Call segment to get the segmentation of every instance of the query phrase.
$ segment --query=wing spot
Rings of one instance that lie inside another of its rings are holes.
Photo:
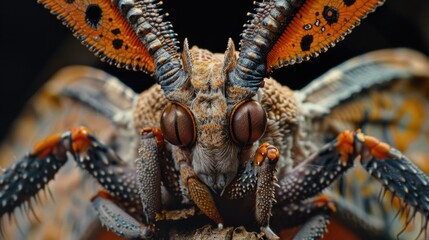
[[[92,28],[97,29],[97,28],[100,24],[102,17],[102,10],[99,5],[95,4],[90,4],[87,8],[85,14],[86,23]]]
[[[325,20],[327,21],[328,25],[331,25],[338,22],[339,17],[339,13],[337,9],[333,7],[329,6],[325,6],[324,9],[323,14],[322,14]]]
[[[114,35],[117,35],[121,33],[120,29],[118,28],[114,29],[111,31]]]
[[[65,0],[65,1],[67,4],[71,4],[74,3],[75,0]]]
[[[114,39],[112,42],[113,47],[117,50],[118,50],[122,47],[123,43],[123,40],[121,39]]]
[[[301,40],[300,46],[301,46],[302,51],[309,51],[311,47],[311,45],[313,41],[313,35],[305,35]]]
[[[344,4],[348,7],[352,5],[357,1],[355,0],[343,0]]]
[[[312,29],[312,25],[310,24],[305,24],[303,28],[305,30],[311,30]]]

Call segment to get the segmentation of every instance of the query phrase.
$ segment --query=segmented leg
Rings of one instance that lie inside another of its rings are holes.
[[[113,197],[108,194],[107,192],[101,191],[91,200],[94,207],[97,213],[102,224],[117,235],[129,239],[149,239],[155,231],[153,224],[147,226],[143,224],[130,215],[125,211],[119,207],[119,201]]]
[[[277,235],[270,229],[269,224],[269,219],[272,214],[271,210],[274,202],[275,202],[275,187],[277,180],[274,175],[276,171],[276,164],[279,158],[279,152],[277,148],[273,146],[268,143],[263,143],[259,148],[256,153],[254,159],[258,176],[256,191],[255,217],[258,225],[265,234],[267,238],[272,239],[279,239]]]
[[[279,152],[277,148],[267,143],[263,143],[256,152],[253,161],[246,162],[238,176],[238,178],[234,179],[225,192],[225,196],[229,199],[236,200],[243,199],[254,193],[256,197],[255,204],[255,217],[256,223],[269,239],[278,239],[278,236],[269,228],[269,220],[272,214],[271,210],[274,203],[276,202],[275,197],[275,188],[277,186],[277,180],[275,176],[276,168],[276,164],[279,158]]]
[[[286,206],[275,209],[275,213],[274,217],[277,223],[282,223],[281,228],[292,228],[298,226],[300,226],[298,231],[293,238],[298,240],[306,239],[310,239],[314,240],[322,238],[326,232],[330,216],[337,211],[336,204],[326,195],[320,195],[310,200],[299,204],[290,204]]]
[[[138,182],[140,198],[143,204],[147,224],[154,224],[155,220],[155,215],[160,212],[161,208],[161,171],[159,162],[160,156],[162,153],[161,149],[163,142],[162,134],[160,129],[154,128],[156,129],[143,129],[141,133],[141,142],[139,150],[139,156],[136,161],[136,166],[138,177]]]
[[[111,195],[121,200],[121,206],[132,214],[139,218],[142,211],[142,207],[138,195],[136,183],[136,174],[134,170],[128,168],[125,163],[117,156],[113,150],[103,145],[85,127],[80,127],[66,132],[63,134],[55,134],[36,144],[33,151],[22,158],[4,171],[0,176],[0,202],[2,205],[0,212],[0,216],[13,213],[15,209],[21,206],[32,198],[36,196],[39,191],[45,188],[48,182],[53,179],[56,173],[68,158],[68,153],[72,156],[79,166],[84,169],[96,179]]]
[[[323,214],[312,217],[304,224],[300,230],[297,235],[294,236],[293,240],[314,240],[321,239],[326,232],[327,230],[327,226],[329,223],[329,215]]]
[[[280,181],[280,187],[277,193],[279,202],[283,205],[294,203],[298,203],[313,196],[331,184],[340,175],[353,166],[353,162],[356,157],[360,156],[360,161],[363,167],[373,176],[380,180],[384,187],[388,189],[397,196],[404,201],[403,210],[410,206],[423,214],[424,222],[421,232],[425,230],[429,215],[429,191],[428,191],[429,178],[409,160],[397,150],[384,143],[383,143],[372,137],[366,136],[359,131],[345,131],[339,135],[336,139],[323,147],[305,161],[299,165],[288,175]],[[415,217],[416,210],[409,217],[409,222]]]
[[[369,214],[363,209],[349,202],[343,198],[339,198],[334,195],[330,195],[332,196],[331,200],[335,204],[337,211],[332,214],[332,218],[343,226],[350,230],[360,238],[358,239],[378,239],[382,240],[386,239],[390,239],[387,228],[387,224],[391,224],[390,223],[382,219],[375,216]],[[331,234],[335,236],[335,232]]]

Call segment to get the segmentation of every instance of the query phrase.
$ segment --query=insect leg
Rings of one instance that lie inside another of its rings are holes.
[[[353,159],[357,156],[357,152],[350,156],[350,161],[342,161],[339,150],[335,147],[336,141],[333,142],[329,143],[321,148],[316,152],[310,155],[307,159],[297,166],[287,175],[283,179],[279,179],[280,188],[277,189],[277,200],[280,205],[286,205],[292,203],[298,204],[307,199],[315,196],[331,184],[334,180],[348,169],[353,166]]]
[[[154,231],[154,225],[152,224],[148,226],[142,224],[117,205],[118,200],[104,191],[100,191],[97,195],[93,197],[92,202],[93,206],[96,210],[100,220],[103,225],[120,237],[124,237],[128,239],[149,239],[152,235]]]
[[[278,239],[278,236],[270,229],[269,224],[269,219],[272,214],[271,212],[273,204],[275,201],[275,187],[277,180],[274,175],[276,171],[276,164],[279,158],[279,152],[277,148],[273,146],[268,143],[263,143],[256,152],[254,159],[255,164],[258,177],[256,191],[255,215],[257,224],[269,239]]]
[[[136,166],[138,178],[138,183],[140,198],[143,204],[147,223],[152,224],[155,222],[155,215],[160,212],[161,208],[161,172],[159,159],[162,152],[163,139],[160,129],[155,128],[153,129],[149,128],[141,130],[141,142],[139,150],[139,156],[136,161]]]
[[[0,216],[7,214],[11,214],[15,209],[37,195],[40,190],[44,189],[48,182],[53,179],[56,173],[59,169],[67,160],[69,156],[74,158],[78,166],[85,170],[90,174],[112,195],[120,199],[124,203],[124,208],[129,207],[134,210],[136,214],[141,212],[142,207],[138,195],[136,183],[136,173],[127,167],[127,164],[118,157],[113,150],[103,145],[92,135],[88,129],[81,127],[73,129],[62,134],[55,134],[48,137],[35,145],[33,151],[22,158],[10,167],[5,170],[0,176],[0,202],[2,206],[0,212]]]
[[[13,213],[14,209],[20,206],[24,203],[35,197],[40,190],[44,189],[48,182],[53,179],[58,170],[66,163],[67,159],[66,153],[72,150],[73,146],[72,145],[73,137],[71,132],[67,132],[64,134],[55,134],[48,137],[44,140],[35,145],[34,150],[26,155],[4,170],[0,176],[0,216]]]
[[[337,137],[339,147],[342,143],[352,146],[355,151],[359,151],[361,156],[360,163],[370,174],[381,182],[384,188],[389,190],[395,196],[402,200],[401,212],[410,210],[407,207],[412,207],[411,214],[407,214],[406,226],[416,217],[416,212],[420,212],[422,216],[422,224],[420,234],[422,234],[427,228],[429,216],[429,177],[421,170],[417,167],[405,156],[396,149],[384,143],[373,137],[365,135],[359,131],[351,132],[345,131]],[[352,145],[350,145],[350,140],[352,136],[354,140]],[[342,153],[343,156],[348,153]]]
[[[290,203],[297,203],[313,196],[318,193],[331,184],[334,180],[348,169],[352,167],[354,159],[359,156],[362,166],[373,176],[381,182],[383,186],[392,192],[404,202],[402,209],[403,210],[410,206],[416,210],[408,216],[408,224],[415,216],[416,211],[420,212],[423,216],[424,222],[421,231],[426,229],[429,216],[429,178],[409,160],[397,150],[371,136],[366,136],[359,131],[346,131],[339,134],[337,138],[320,149],[305,161],[299,165],[288,175],[284,178],[280,180],[280,187],[277,193],[279,202],[283,205]]]
[[[329,223],[329,219],[331,215],[337,211],[336,205],[329,196],[325,195],[320,195],[310,200],[299,204],[294,203],[274,211],[281,211],[281,213],[275,215],[276,217],[280,216],[284,219],[276,219],[276,222],[280,222],[284,223],[281,227],[288,228],[297,226],[302,225],[297,233],[293,239],[319,239],[324,236],[327,231],[327,226]],[[286,222],[284,218],[288,218]]]

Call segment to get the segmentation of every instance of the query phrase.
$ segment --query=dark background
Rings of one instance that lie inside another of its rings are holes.
[[[102,63],[86,50],[58,20],[34,0],[24,1],[3,1],[0,10],[0,44],[1,48],[0,69],[0,138],[7,132],[23,105],[52,74],[63,66],[76,64],[91,65],[109,72],[118,77],[137,91],[141,91],[155,82],[153,80],[147,81],[148,75],[114,68]],[[276,70],[273,75],[278,80],[295,89],[300,88],[312,79],[338,64],[353,56],[377,49],[396,47],[411,47],[429,55],[429,0],[387,0],[386,4],[372,14],[342,42],[321,56],[308,62]],[[164,10],[171,15],[166,19],[173,22],[174,28],[181,43],[186,36],[190,44],[209,49],[214,52],[225,52],[228,36],[238,44],[240,34],[247,19],[246,13],[253,10],[252,0],[220,0],[214,1],[164,0]]]

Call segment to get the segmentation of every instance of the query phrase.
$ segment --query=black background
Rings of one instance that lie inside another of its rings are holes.
[[[23,1],[3,1],[0,10],[0,44],[1,48],[0,69],[0,138],[7,132],[23,105],[52,74],[63,66],[76,64],[96,66],[118,77],[137,91],[141,91],[155,82],[148,75],[114,68],[102,63],[86,50],[58,20],[34,0]],[[342,42],[321,56],[308,62],[301,64],[283,68],[274,72],[273,77],[294,89],[300,88],[312,79],[345,60],[362,53],[377,49],[396,47],[411,47],[429,55],[429,0],[387,0],[386,4],[372,14]],[[246,13],[253,10],[252,0],[220,0],[214,1],[164,0],[164,10],[171,15],[166,19],[173,22],[174,28],[181,43],[186,36],[190,44],[209,49],[214,52],[225,52],[228,36],[238,44],[240,34],[243,29],[242,25],[248,20]]]

